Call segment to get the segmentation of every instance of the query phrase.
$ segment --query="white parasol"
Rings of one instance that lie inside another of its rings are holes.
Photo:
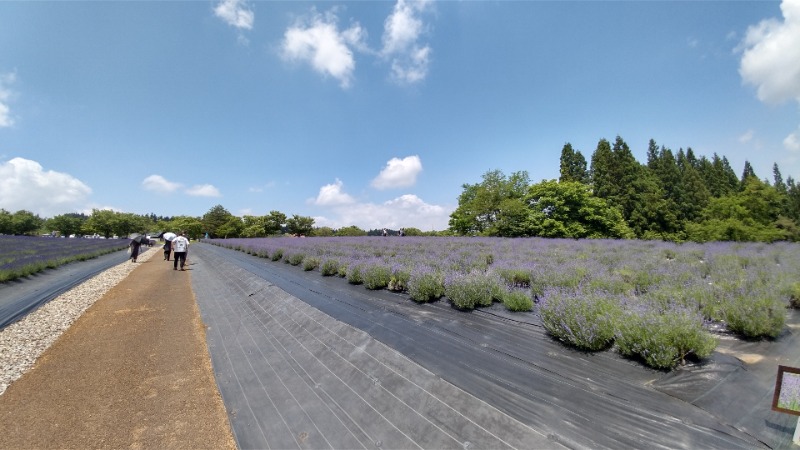
[[[178,236],[175,233],[171,232],[167,232],[162,235],[162,238],[168,241],[174,240],[173,239]]]

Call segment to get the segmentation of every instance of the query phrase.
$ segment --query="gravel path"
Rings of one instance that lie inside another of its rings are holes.
[[[171,264],[160,260],[160,252],[150,250],[141,255],[138,263],[123,263],[61,296],[20,322],[8,327],[0,333],[0,363],[5,391],[0,397],[0,448],[235,448],[224,406],[217,390],[205,341],[205,331],[191,288],[191,272],[171,271]]]
[[[49,347],[90,307],[107,292],[130,274],[139,265],[126,262],[103,272],[59,296],[25,317],[0,331],[0,396],[4,393],[8,386],[31,368],[42,353]],[[143,253],[138,259],[139,263],[147,261],[160,252],[150,250]]]

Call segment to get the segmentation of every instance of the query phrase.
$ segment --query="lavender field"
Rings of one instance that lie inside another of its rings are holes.
[[[126,239],[74,239],[43,237],[19,236],[0,235],[0,282],[5,282],[37,273],[49,268],[54,268],[73,261],[81,261],[126,248],[130,241]]]
[[[786,328],[786,308],[796,300],[800,289],[800,245],[791,243],[741,243],[677,244],[658,241],[408,237],[345,237],[341,238],[266,238],[207,240],[212,243],[329,276],[336,276],[369,289],[387,289],[408,294],[409,301],[424,302],[442,299],[463,310],[486,307],[498,301],[511,311],[540,316],[543,325],[554,338],[587,352],[612,349],[655,368],[670,369],[690,358],[701,359],[710,355],[717,345],[716,334],[723,332],[749,339],[777,338]]]

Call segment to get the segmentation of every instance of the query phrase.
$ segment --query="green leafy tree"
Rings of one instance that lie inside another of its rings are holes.
[[[795,182],[793,178],[790,175],[787,179],[787,191],[786,195],[787,199],[785,215],[790,218],[796,221],[800,221],[800,187]]]
[[[147,234],[150,222],[145,216],[136,215],[131,213],[127,213],[113,212],[114,216],[112,220],[112,230],[115,236],[128,236],[133,233]]]
[[[58,215],[46,221],[47,230],[59,232],[62,236],[68,236],[74,234],[80,234],[83,224],[87,219],[85,216],[76,214],[65,214],[61,215]]]
[[[554,179],[531,185],[525,200],[530,208],[527,225],[531,235],[536,236],[556,238],[631,238],[635,236],[625,222],[619,210],[593,194],[588,186],[578,182],[557,183]]]
[[[471,235],[475,234],[488,235],[496,231],[494,226],[501,213],[501,205],[504,200],[524,198],[530,183],[528,173],[524,171],[516,172],[507,178],[499,169],[484,173],[482,182],[474,185],[464,184],[462,193],[459,197],[459,205],[450,217],[449,226],[455,233],[463,235]]]
[[[210,209],[207,213],[202,216],[202,221],[205,231],[213,238],[219,237],[223,235],[218,229],[227,223],[233,215],[221,205],[216,205]]]
[[[242,217],[243,227],[241,231],[240,236],[249,238],[266,236],[265,229],[265,220],[266,216],[259,216],[245,215]]]
[[[264,231],[267,236],[276,234],[280,233],[287,220],[287,216],[281,212],[273,210],[266,216],[264,216]]]
[[[687,237],[691,240],[703,242],[710,241],[758,241],[769,242],[790,238],[791,226],[781,219],[780,210],[781,195],[770,185],[762,182],[753,176],[747,176],[745,180],[744,188],[741,192],[718,198],[712,198],[702,213],[700,222],[687,224]]]
[[[90,216],[84,224],[84,234],[97,234],[107,238],[109,238],[114,235],[115,224],[116,220],[116,214],[110,210],[93,209]]]
[[[366,236],[368,232],[354,225],[350,226],[344,227],[338,229],[335,234],[338,236]]]
[[[218,237],[225,238],[235,238],[240,236],[244,228],[244,224],[241,218],[231,215],[225,223],[218,227],[216,231]]]
[[[498,211],[497,219],[488,231],[492,236],[507,237],[526,237],[531,235],[531,232],[528,218],[530,210],[525,202],[524,198],[509,198],[501,201]]]
[[[313,234],[314,226],[314,219],[311,217],[295,215],[287,219],[286,224],[287,230],[290,234],[297,235],[311,236]]]
[[[335,235],[335,231],[330,227],[324,226],[320,227],[315,228],[313,234],[318,237],[331,237]]]
[[[13,234],[13,229],[12,225],[13,219],[13,215],[8,211],[4,209],[0,209],[0,234]]]
[[[12,215],[11,225],[12,233],[19,235],[32,235],[36,234],[42,226],[44,222],[38,215],[26,210],[19,210]]]
[[[168,222],[169,226],[167,228],[173,232],[177,233],[184,232],[187,237],[191,239],[198,239],[204,236],[204,225],[200,218],[188,216],[175,216]]]

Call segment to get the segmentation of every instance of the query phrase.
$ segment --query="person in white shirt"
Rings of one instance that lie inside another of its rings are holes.
[[[179,264],[180,266],[180,270],[184,272],[184,268],[189,245],[188,239],[184,236],[184,232],[180,232],[179,236],[178,236],[172,240],[172,247],[174,254],[174,265],[173,270],[177,270]]]

